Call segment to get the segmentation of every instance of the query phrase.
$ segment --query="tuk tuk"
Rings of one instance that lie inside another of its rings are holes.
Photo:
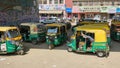
[[[115,23],[111,25],[111,37],[113,40],[117,40],[120,41],[120,23]]]
[[[3,27],[0,26],[0,54],[14,53],[20,54],[20,55],[24,54],[23,46],[22,41],[22,37],[20,33],[18,28],[16,27],[9,27],[3,26],[5,27],[1,26]]]
[[[37,44],[39,42],[44,42],[45,40],[46,32],[46,28],[43,24],[39,23],[21,23],[20,28],[20,34],[21,32],[23,39],[22,37],[23,41],[29,41],[33,43],[31,44]]]
[[[48,24],[46,25],[47,29],[46,41],[47,45],[48,43],[49,49],[53,49],[54,47],[64,43],[65,41],[66,43],[67,37],[67,29],[65,24],[59,23],[55,23],[53,24]]]
[[[68,52],[74,51],[77,52],[91,52],[96,53],[97,56],[100,57],[108,56],[109,54],[109,46],[107,42],[106,32],[105,31],[101,29],[88,28],[81,26],[83,27],[80,26],[78,27],[76,27],[75,30],[74,34],[71,36],[71,38],[70,42],[67,43],[68,49],[67,48]],[[91,40],[92,37],[92,42]]]

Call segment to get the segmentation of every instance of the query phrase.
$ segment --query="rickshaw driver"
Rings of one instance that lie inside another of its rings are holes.
[[[85,35],[82,31],[81,34],[83,37],[84,38],[88,39],[86,40],[87,42],[86,43],[87,47],[90,47],[92,42],[95,40],[90,36],[89,35]]]
[[[5,36],[6,35],[2,34],[0,40],[1,42],[5,42]]]

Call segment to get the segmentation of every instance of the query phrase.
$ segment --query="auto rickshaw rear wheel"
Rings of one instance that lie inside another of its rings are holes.
[[[72,48],[70,47],[68,47],[67,50],[68,52],[72,52]]]
[[[105,52],[103,51],[97,51],[96,53],[98,57],[104,57],[105,56]]]
[[[24,50],[20,50],[16,53],[19,55],[24,55]]]
[[[36,45],[38,42],[37,40],[32,40],[32,44]]]
[[[51,45],[48,45],[50,50],[54,48],[54,45],[50,44]]]

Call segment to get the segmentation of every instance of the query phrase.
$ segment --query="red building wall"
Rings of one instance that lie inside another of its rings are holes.
[[[66,9],[67,8],[71,8],[71,10],[73,5],[72,0],[65,0]],[[66,13],[67,18],[68,17],[72,17],[72,14],[68,13]]]
[[[73,5],[72,0],[65,0],[66,8],[72,8]]]

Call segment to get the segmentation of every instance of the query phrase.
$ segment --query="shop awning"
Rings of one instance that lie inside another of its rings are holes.
[[[48,11],[50,10],[46,11],[48,10],[44,11],[39,11],[40,14],[61,14],[63,12],[61,11],[55,11],[57,10],[53,11]]]

